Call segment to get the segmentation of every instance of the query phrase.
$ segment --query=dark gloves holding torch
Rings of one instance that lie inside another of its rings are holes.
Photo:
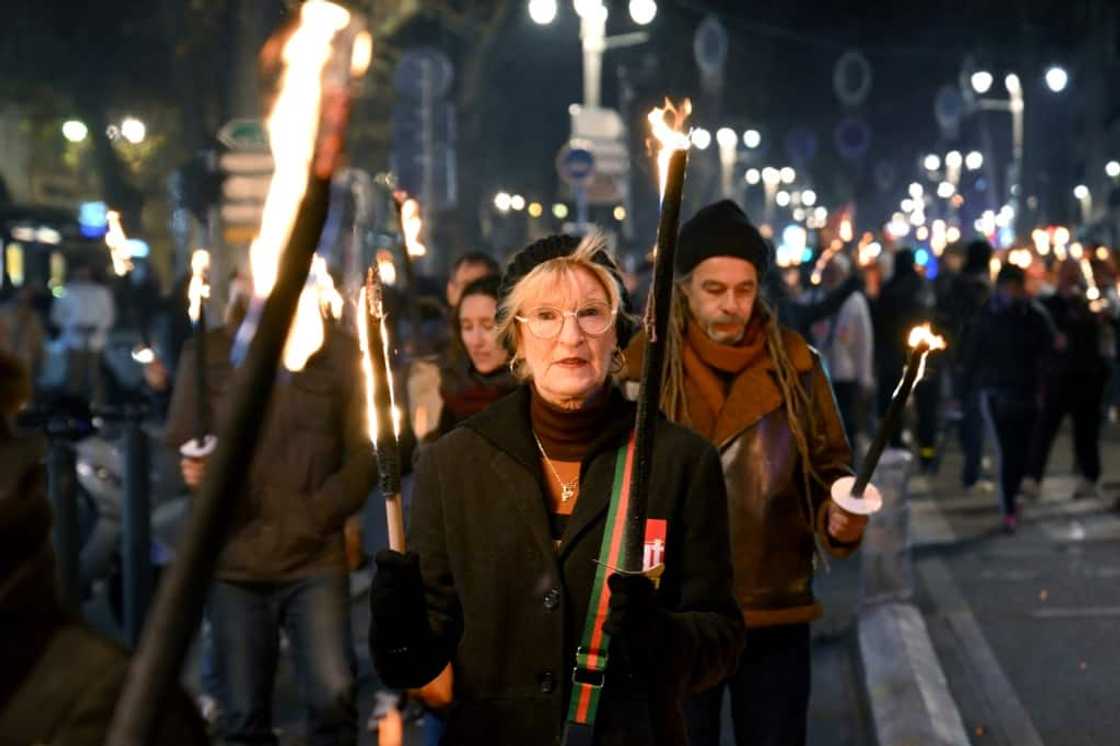
[[[447,661],[442,659],[429,623],[425,594],[418,555],[412,552],[402,553],[391,550],[381,550],[375,557],[377,571],[372,581],[370,597],[372,623],[371,630],[371,645],[375,666],[386,684],[395,688],[414,688],[422,686],[436,677]]]

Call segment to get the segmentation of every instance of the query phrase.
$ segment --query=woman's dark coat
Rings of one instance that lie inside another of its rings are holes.
[[[431,624],[436,636],[453,655],[455,702],[449,713],[444,744],[558,745],[568,704],[573,663],[587,609],[609,501],[617,451],[633,428],[635,405],[612,389],[606,425],[582,463],[580,497],[558,550],[550,536],[540,457],[530,429],[528,387],[522,387],[436,442],[423,455],[417,472],[408,546],[420,556]],[[657,600],[669,613],[670,644],[656,653],[649,677],[622,670],[620,656],[611,655],[596,734],[598,744],[686,744],[680,704],[688,693],[710,687],[734,670],[743,639],[742,620],[733,597],[724,481],[716,451],[700,437],[661,418],[657,421],[648,517],[667,520],[665,568]],[[390,685],[418,685],[429,672],[382,672]]]

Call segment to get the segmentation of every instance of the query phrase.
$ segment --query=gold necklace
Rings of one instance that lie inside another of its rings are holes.
[[[533,437],[546,463],[549,467],[561,488],[560,502],[565,503],[575,495],[576,487],[578,483],[578,477],[570,482],[564,482],[545,451],[543,445],[533,430]]]

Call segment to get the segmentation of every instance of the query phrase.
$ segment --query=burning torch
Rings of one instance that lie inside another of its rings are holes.
[[[265,204],[260,232],[251,250],[255,292],[267,294],[247,354],[235,377],[230,406],[174,562],[162,582],[115,711],[107,742],[113,746],[135,746],[154,742],[156,716],[170,688],[176,684],[185,655],[197,629],[215,565],[240,500],[263,423],[282,354],[288,366],[289,331],[327,215],[331,177],[340,163],[353,79],[364,74],[370,58],[369,35],[344,7],[323,0],[308,0],[299,6],[295,28],[269,41],[263,54],[284,67],[266,125],[276,166]]]
[[[386,508],[390,549],[402,553],[406,551],[401,491],[399,436],[400,428],[400,412],[396,405],[389,355],[389,343],[383,299],[383,286],[378,272],[371,268],[367,273],[366,283],[361,290],[356,318],[365,384],[369,436],[377,454],[381,490],[386,502]]]
[[[684,130],[684,121],[691,112],[691,102],[686,99],[679,109],[666,99],[666,106],[653,109],[648,117],[653,138],[656,142],[661,206],[652,282],[644,319],[647,339],[636,414],[634,468],[629,497],[622,570],[640,574],[643,570],[643,555],[653,450],[653,431],[659,408],[666,338],[673,284],[673,268],[690,137]]]
[[[943,337],[934,334],[927,323],[911,329],[908,339],[910,354],[901,379],[893,394],[887,411],[880,423],[876,437],[869,447],[859,471],[855,477],[842,477],[831,486],[831,497],[834,503],[849,513],[857,515],[869,515],[878,511],[882,505],[882,496],[876,487],[869,483],[888,441],[901,429],[906,404],[916,383],[921,380],[925,370],[927,356],[930,352],[944,350],[947,345]]]
[[[411,332],[410,340],[413,351],[417,351],[420,338],[419,293],[416,283],[413,260],[426,255],[427,249],[419,237],[423,226],[419,202],[402,190],[394,190],[393,197],[397,209],[398,223],[403,237],[401,258],[404,277],[408,292],[407,301],[407,310]]]
[[[109,250],[114,274],[122,278],[127,277],[133,268],[132,253],[129,245],[130,241],[123,229],[119,212],[110,209],[106,215],[108,229],[103,239]],[[153,363],[156,357],[149,340],[146,325],[137,312],[135,301],[128,293],[128,307],[131,320],[135,323],[141,338],[140,342],[131,352],[131,356],[135,362],[144,365]]]
[[[206,377],[207,360],[205,343],[206,323],[204,301],[210,297],[209,273],[210,265],[210,253],[202,248],[193,252],[191,260],[191,277],[188,287],[188,314],[194,327],[195,355],[194,383],[196,395],[196,403],[195,438],[180,446],[180,453],[187,458],[201,459],[207,456],[214,450],[217,440],[210,432],[209,406]]]

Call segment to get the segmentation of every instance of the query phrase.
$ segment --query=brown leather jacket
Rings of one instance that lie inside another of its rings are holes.
[[[850,474],[851,455],[829,382],[817,354],[795,331],[782,329],[787,352],[809,395],[817,426],[811,431],[805,423],[813,468],[821,481],[813,483],[807,498],[798,451],[783,406],[767,410],[751,400],[750,388],[731,386],[714,443],[720,454],[727,490],[735,592],[748,627],[808,622],[823,613],[811,590],[817,544],[834,557],[846,557],[855,551],[859,544],[839,545],[826,534],[828,488],[836,479]],[[627,364],[620,375],[626,380],[639,380],[645,339],[639,334],[626,351]],[[773,367],[767,356],[758,364]]]
[[[357,345],[351,335],[329,326],[323,346],[296,374],[282,373],[275,386],[256,454],[251,465],[247,490],[238,509],[228,542],[219,560],[217,576],[225,580],[282,580],[330,571],[346,572],[343,526],[347,518],[362,508],[372,488],[376,472],[373,452],[365,428],[365,410]],[[195,437],[195,341],[185,343],[170,407],[164,441],[175,448]],[[207,357],[207,387],[214,431],[218,434],[229,407],[228,396],[232,390],[234,371],[229,361],[232,337],[225,327],[209,331],[205,338]]]

